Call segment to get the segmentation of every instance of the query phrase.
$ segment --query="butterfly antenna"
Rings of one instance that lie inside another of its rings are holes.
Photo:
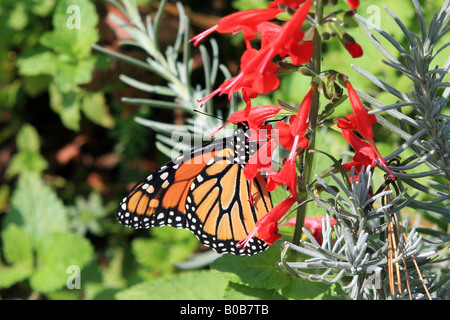
[[[211,137],[214,137],[217,133],[218,132],[224,127],[228,124],[228,122],[222,118],[216,116],[196,109],[194,109],[194,113],[195,112],[208,116],[215,118],[224,122],[224,124],[218,128],[218,129],[211,134]]]
[[[193,111],[201,114],[215,118],[224,122],[225,122],[225,120],[219,117],[205,112],[195,109]]]

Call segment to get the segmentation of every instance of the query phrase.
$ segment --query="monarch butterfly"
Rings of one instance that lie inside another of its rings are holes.
[[[237,243],[255,229],[256,222],[272,209],[272,201],[269,193],[266,189],[266,178],[259,173],[254,180],[246,181],[244,174],[244,167],[249,158],[258,150],[258,143],[249,143],[248,125],[240,122],[230,138],[219,139],[195,149],[161,166],[136,185],[120,203],[117,218],[123,225],[137,229],[146,229],[152,227],[168,226],[187,229],[194,233],[201,243],[219,253],[230,253],[236,255],[252,255],[266,250],[268,246],[263,240],[253,237],[245,248],[240,248]]]

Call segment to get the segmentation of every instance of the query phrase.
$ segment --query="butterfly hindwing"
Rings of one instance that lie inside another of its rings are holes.
[[[231,253],[237,255],[251,255],[265,250],[268,246],[257,237],[253,237],[245,249],[237,246],[239,241],[245,238],[256,226],[256,221],[266,214],[272,207],[270,196],[265,187],[266,182],[264,177],[260,175],[250,182],[244,178],[244,165],[251,155],[256,149],[249,151],[250,146],[243,135],[243,130],[238,129],[231,138],[220,139],[196,149],[169,162],[153,172],[145,179],[138,183],[121,202],[118,213],[118,220],[124,225],[138,229],[163,226],[170,226],[178,228],[186,228],[196,235],[202,244],[212,248],[219,253]],[[248,199],[251,191],[254,204]]]

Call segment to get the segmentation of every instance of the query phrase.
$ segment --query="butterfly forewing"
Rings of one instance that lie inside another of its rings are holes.
[[[126,226],[141,229],[163,226],[170,226],[178,228],[186,228],[196,235],[202,244],[212,248],[219,253],[231,253],[237,255],[251,255],[265,250],[267,246],[263,241],[254,236],[245,249],[237,247],[238,242],[246,237],[256,226],[256,221],[264,216],[272,207],[270,196],[265,187],[266,183],[265,178],[260,175],[250,182],[245,179],[243,171],[244,165],[256,148],[252,148],[248,143],[243,128],[238,128],[232,137],[218,140],[193,150],[167,163],[153,172],[146,178],[135,186],[121,202],[118,212],[118,220]],[[253,203],[250,203],[250,192],[252,193]]]

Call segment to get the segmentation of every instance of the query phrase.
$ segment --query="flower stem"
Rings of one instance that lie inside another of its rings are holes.
[[[303,190],[306,190],[306,186],[309,182],[311,178],[312,170],[314,159],[314,153],[308,151],[315,148],[315,142],[317,122],[317,118],[320,105],[320,94],[315,84],[313,84],[314,88],[311,104],[311,109],[309,117],[309,123],[310,131],[309,144],[304,153],[305,160],[304,161],[304,165],[300,168],[301,172],[301,186]],[[317,28],[314,28],[313,43],[312,71],[316,74],[320,74],[321,70],[321,62],[322,54],[321,50],[322,42],[320,35]],[[306,206],[300,206],[297,210],[297,221],[293,238],[293,243],[298,244],[302,235],[302,228],[304,225],[304,221],[306,214]],[[316,26],[320,25],[323,19],[323,0],[317,0],[316,4],[315,17]],[[307,199],[307,192],[301,192],[299,199],[301,203]]]

